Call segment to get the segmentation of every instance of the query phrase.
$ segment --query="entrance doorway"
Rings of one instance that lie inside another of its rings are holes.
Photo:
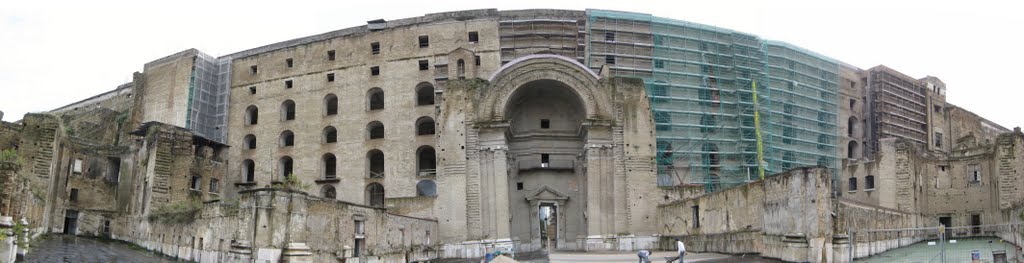
[[[557,247],[558,234],[557,213],[557,208],[554,204],[548,203],[544,203],[539,206],[539,212],[538,212],[540,223],[541,244],[543,249],[548,249],[553,247]]]
[[[69,234],[74,235],[77,231],[77,227],[78,211],[74,210],[66,210],[63,230],[63,234]]]
[[[981,233],[981,230],[979,226],[981,225],[981,219],[979,214],[972,214],[971,217],[971,223],[972,229],[971,227],[971,232],[973,235],[977,235]]]
[[[944,217],[939,217],[940,224],[941,224],[946,227],[945,228],[945,236],[948,240],[951,236],[952,231],[951,231],[950,227],[952,227],[951,222],[951,217],[947,216],[942,216]]]

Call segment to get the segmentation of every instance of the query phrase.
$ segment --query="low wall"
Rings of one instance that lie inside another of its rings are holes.
[[[766,257],[799,262],[830,262],[832,257],[833,223],[832,213],[831,176],[826,168],[807,168],[794,170],[728,189],[659,206],[659,231],[662,236],[661,249],[674,250],[674,238],[682,239],[690,251],[737,254],[756,253]]]

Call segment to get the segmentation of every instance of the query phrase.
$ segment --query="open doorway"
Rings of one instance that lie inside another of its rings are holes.
[[[63,234],[68,234],[75,235],[77,231],[77,227],[78,211],[74,210],[66,210],[63,230]]]
[[[981,218],[979,214],[972,214],[971,217],[971,223],[972,229],[971,227],[971,232],[973,235],[977,235],[981,234],[981,230],[980,228],[981,222]]]
[[[541,243],[543,249],[549,249],[553,247],[557,247],[557,235],[558,231],[557,216],[557,208],[554,204],[548,203],[542,203],[539,207],[539,212]]]
[[[950,227],[952,227],[951,222],[951,217],[947,216],[942,216],[944,217],[939,217],[940,224],[941,224],[946,227],[945,228],[945,236],[948,240],[951,236],[952,231],[951,231]]]

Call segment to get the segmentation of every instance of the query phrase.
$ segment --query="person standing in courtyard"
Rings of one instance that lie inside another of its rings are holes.
[[[670,259],[666,262],[671,263],[674,261],[678,260],[679,263],[683,263],[684,256],[686,253],[685,245],[684,244],[680,239],[676,238],[675,240],[676,242],[678,257],[674,258],[675,259]]]
[[[649,257],[651,254],[652,253],[648,250],[640,250],[637,255],[639,259],[639,263],[649,263],[651,262],[649,258]]]

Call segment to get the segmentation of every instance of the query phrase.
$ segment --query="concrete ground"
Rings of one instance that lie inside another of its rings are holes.
[[[554,263],[589,262],[639,262],[635,252],[629,253],[593,253],[571,252],[556,252],[549,255],[549,262]],[[711,253],[691,253],[684,257],[685,262],[702,262],[706,263],[725,262],[780,262],[775,260],[763,259],[757,256],[739,256]],[[652,263],[659,263],[666,262],[666,259],[675,257],[677,253],[669,251],[656,251],[650,258]]]
[[[42,263],[67,262],[105,262],[118,263],[122,262],[143,263],[154,263],[177,262],[176,260],[148,252],[143,249],[120,242],[112,241],[105,241],[96,239],[62,235],[50,235],[34,246],[20,262],[38,262]]]

